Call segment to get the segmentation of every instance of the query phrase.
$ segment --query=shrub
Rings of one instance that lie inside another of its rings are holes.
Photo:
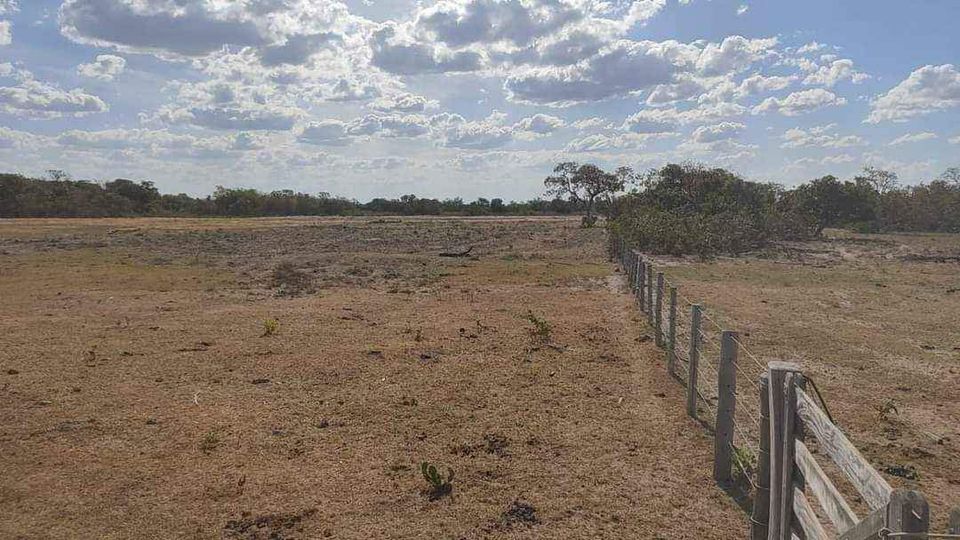
[[[428,485],[427,493],[430,500],[436,500],[452,492],[452,482],[454,478],[454,471],[448,468],[448,474],[446,478],[439,474],[437,467],[425,461],[421,463],[421,471],[423,478],[427,481]]]

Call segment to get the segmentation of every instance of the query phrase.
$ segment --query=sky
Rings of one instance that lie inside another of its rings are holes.
[[[432,197],[528,199],[543,194],[543,180],[560,161],[592,162],[612,170],[623,165],[642,171],[673,162],[695,161],[732,170],[748,179],[792,185],[828,174],[849,179],[866,165],[895,171],[905,185],[930,181],[948,167],[960,166],[960,4],[957,0],[763,0],[0,0],[0,171],[39,175],[50,169],[63,169],[75,178],[103,181],[119,178],[152,181],[164,192],[206,195],[219,186],[325,192],[363,200],[411,193]]]

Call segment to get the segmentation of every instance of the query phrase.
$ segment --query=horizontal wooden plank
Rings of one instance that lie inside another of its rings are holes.
[[[822,469],[803,442],[796,441],[796,461],[802,472],[808,487],[827,516],[834,525],[839,535],[850,529],[860,520]]]
[[[807,501],[803,491],[795,488],[793,496],[793,506],[796,517],[805,534],[806,540],[827,540],[829,537],[823,527],[815,513]]]
[[[875,510],[851,529],[840,535],[839,540],[865,540],[878,538],[878,533],[886,524],[886,520],[887,506],[882,507],[882,508]]]
[[[797,395],[797,414],[802,420],[809,433],[813,434],[819,442],[821,450],[828,455],[846,476],[872,509],[880,508],[888,504],[892,488],[851,443],[835,424],[831,422],[808,394],[798,388]]]

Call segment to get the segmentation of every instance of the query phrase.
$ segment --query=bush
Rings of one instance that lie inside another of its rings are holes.
[[[809,237],[815,229],[806,214],[777,208],[781,191],[776,185],[748,182],[723,169],[708,169],[698,165],[670,165],[649,174],[643,184],[643,189],[619,199],[612,210],[613,218],[612,227],[641,250],[659,254],[694,254],[705,256],[721,253],[735,254],[759,248],[776,239]]]

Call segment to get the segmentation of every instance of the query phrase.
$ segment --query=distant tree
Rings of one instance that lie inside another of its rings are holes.
[[[504,210],[504,203],[503,199],[499,198],[495,198],[490,201],[489,209],[493,213],[502,213]]]
[[[597,198],[604,195],[611,196],[623,190],[625,186],[629,169],[623,168],[618,170],[616,174],[607,173],[597,166],[590,164],[581,165],[575,162],[566,162],[558,164],[554,169],[553,175],[545,179],[544,183],[547,189],[547,194],[559,198],[566,198],[570,201],[584,206],[587,215],[583,218],[583,226],[592,227],[596,222],[594,211]]]
[[[161,197],[159,192],[152,182],[146,181],[138,183],[124,179],[118,179],[105,183],[104,188],[107,193],[119,196],[127,199],[132,203],[133,211],[137,213],[144,214],[148,213],[156,203],[158,203]]]
[[[885,170],[870,166],[863,167],[863,175],[859,177],[865,180],[881,196],[897,188],[898,184],[898,176],[895,172]]]
[[[938,178],[938,179],[956,186],[960,186],[960,167],[951,167],[944,171]]]
[[[70,174],[62,170],[58,169],[50,169],[46,171],[47,176],[50,180],[58,182],[71,180],[72,178]]]

